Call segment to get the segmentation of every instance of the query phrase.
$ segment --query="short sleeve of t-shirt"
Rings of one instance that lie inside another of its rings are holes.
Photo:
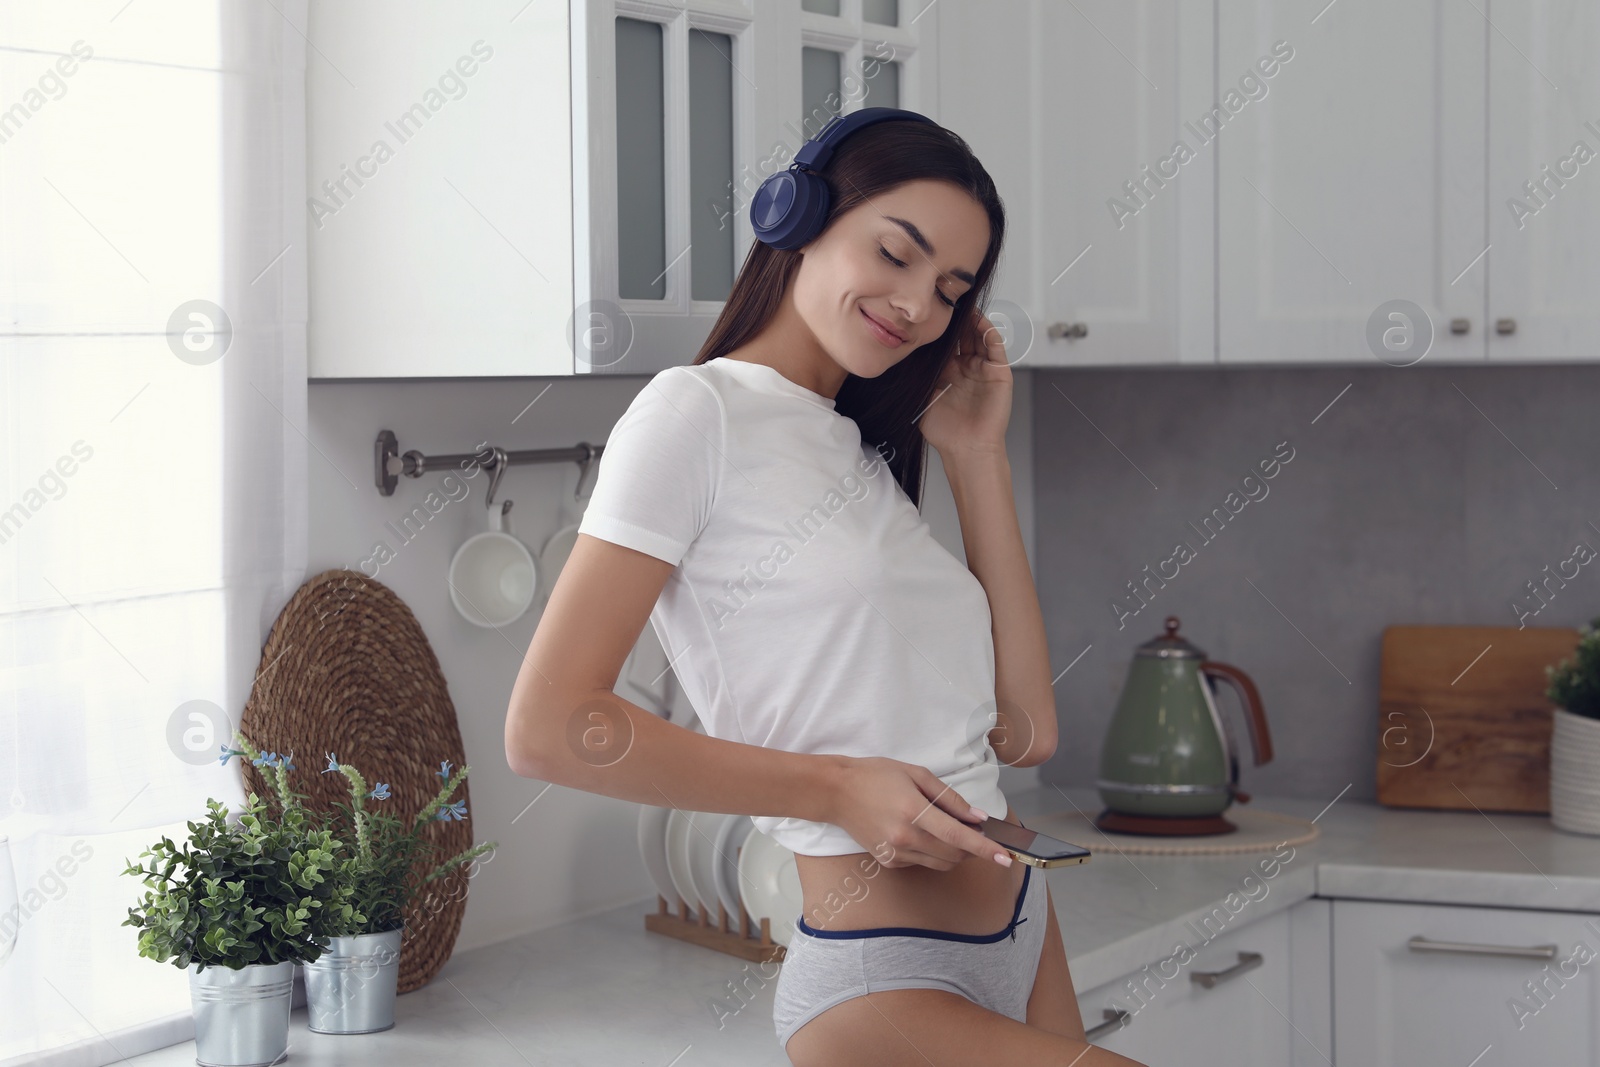
[[[719,397],[692,366],[675,366],[653,375],[615,424],[601,454],[596,482],[579,526],[579,532],[640,551],[677,565],[709,520],[721,467],[725,417]]]

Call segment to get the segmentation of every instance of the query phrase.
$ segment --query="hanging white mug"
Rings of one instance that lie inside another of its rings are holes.
[[[457,610],[468,621],[482,627],[502,627],[523,615],[532,603],[537,586],[537,571],[531,552],[510,531],[509,512],[513,503],[508,499],[500,508],[489,508],[489,530],[470,537],[456,551],[449,570],[450,596]]]

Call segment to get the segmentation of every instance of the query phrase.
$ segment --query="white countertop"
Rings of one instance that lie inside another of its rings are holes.
[[[381,1034],[344,1037],[309,1033],[303,1007],[293,1011],[288,1063],[315,1065],[382,1063],[388,1067],[459,1062],[481,1065],[640,1065],[644,1067],[787,1065],[770,1021],[775,981],[759,965],[645,931],[642,918],[656,906],[653,896],[615,909],[453,957],[429,986],[398,998],[396,1028]],[[1600,837],[1560,832],[1542,815],[1400,810],[1348,799],[1305,800],[1255,795],[1251,806],[1316,820],[1322,835],[1296,851],[1271,880],[1262,880],[1257,864],[1272,852],[1183,856],[1122,854],[1103,842],[1088,864],[1045,871],[1050,885],[1074,981],[1080,994],[1163,956],[1200,919],[1253,876],[1270,890],[1250,901],[1251,919],[1264,917],[1313,896],[1600,912]],[[1094,788],[1046,786],[1008,797],[1019,816],[1102,807]],[[194,1063],[194,1043],[188,1042],[126,1061],[149,1066]]]

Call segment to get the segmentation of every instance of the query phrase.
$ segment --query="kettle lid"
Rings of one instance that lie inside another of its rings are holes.
[[[1135,651],[1135,655],[1141,657],[1205,659],[1207,654],[1177,633],[1181,621],[1177,616],[1173,615],[1165,618],[1165,633],[1142,644]]]

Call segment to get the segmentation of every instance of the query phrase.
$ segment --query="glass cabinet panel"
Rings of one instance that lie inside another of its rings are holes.
[[[620,17],[616,18],[616,81],[618,272],[619,295],[624,298],[662,299],[665,295],[666,245],[664,102],[664,26],[650,21]]]
[[[733,173],[733,41],[730,35],[689,29],[689,155],[691,299],[724,301],[731,290],[734,272],[734,217],[730,214]]]
[[[863,0],[862,18],[864,22],[885,25],[898,25],[897,12],[898,0]]]
[[[841,12],[840,7],[840,0],[802,0],[802,10],[825,15],[839,16]]]
[[[866,89],[862,107],[899,107],[900,63],[892,61],[880,61],[868,56],[863,63],[862,74]]]
[[[802,48],[802,82],[803,128],[807,137],[814,137],[831,118],[842,110],[841,82],[841,54],[830,50],[808,46]]]

